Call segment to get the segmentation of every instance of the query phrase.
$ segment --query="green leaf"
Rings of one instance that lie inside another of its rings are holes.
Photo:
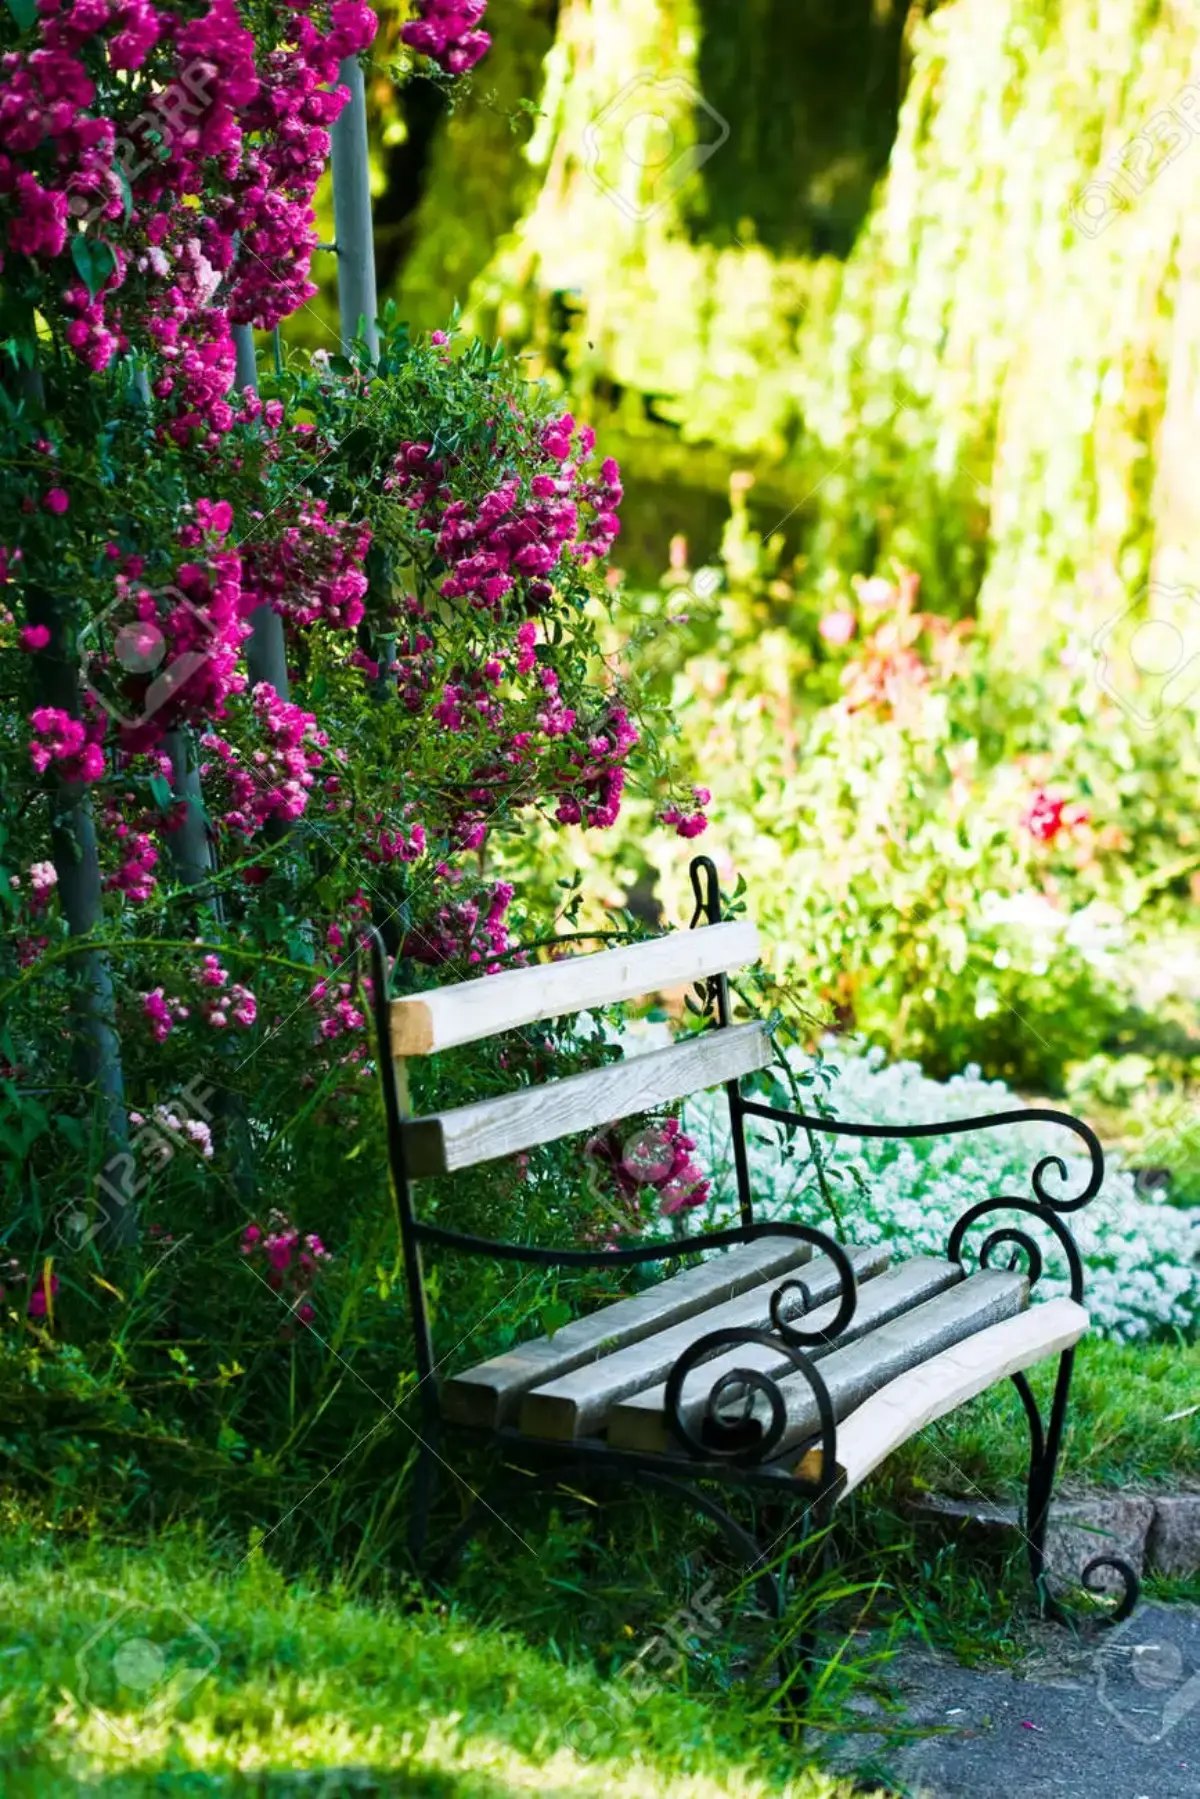
[[[570,1305],[562,1301],[554,1301],[544,1306],[539,1314],[544,1333],[551,1338],[560,1329],[570,1322],[573,1315]]]
[[[290,957],[295,961],[311,966],[315,963],[315,954],[312,944],[304,935],[297,931],[287,933],[285,938],[286,946]]]
[[[55,1114],[53,1122],[59,1134],[76,1150],[82,1150],[86,1143],[86,1135],[82,1125],[78,1119],[66,1114]]]
[[[71,256],[77,270],[93,300],[117,265],[113,249],[104,241],[79,234],[71,239]]]
[[[37,16],[36,7],[34,0],[7,0],[10,11],[19,28],[23,32],[29,30],[35,22]]]
[[[131,187],[124,170],[118,160],[111,165],[113,173],[115,173],[122,189],[124,204],[123,222],[128,224],[133,208],[133,199]]]
[[[150,780],[150,787],[152,796],[162,813],[167,813],[172,803],[172,792],[170,784],[166,777],[161,773],[155,773]]]

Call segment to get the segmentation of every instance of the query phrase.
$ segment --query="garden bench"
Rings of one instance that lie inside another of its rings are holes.
[[[1043,1613],[1063,1615],[1044,1577],[1045,1534],[1077,1342],[1087,1329],[1081,1260],[1063,1217],[1093,1199],[1103,1180],[1103,1151],[1089,1127],[1064,1113],[1034,1108],[939,1124],[861,1125],[747,1098],[740,1083],[773,1061],[771,1039],[760,1022],[732,1023],[728,975],[758,959],[754,925],[722,919],[714,864],[697,857],[690,871],[697,902],[693,928],[631,945],[482,977],[404,998],[388,998],[383,946],[372,932],[373,1009],[423,1412],[413,1543],[422,1548],[443,1434],[461,1432],[555,1478],[625,1478],[689,1495],[746,1557],[776,1610],[783,1604],[754,1539],[713,1494],[713,1486],[747,1487],[820,1525],[887,1455],[916,1433],[995,1384],[1012,1378],[1022,1399],[1031,1438],[1025,1528],[1033,1577]],[[679,1102],[719,1084],[726,1089],[741,1222],[737,1227],[627,1248],[558,1248],[482,1239],[418,1217],[420,1183]],[[904,1138],[994,1128],[1033,1118],[1058,1123],[1085,1142],[1091,1165],[1083,1192],[1066,1194],[1067,1164],[1048,1156],[1031,1171],[1031,1197],[999,1196],[971,1207],[954,1227],[943,1255],[892,1260],[880,1246],[847,1244],[800,1221],[756,1222],[746,1156],[746,1126],[756,1119],[831,1135]],[[408,1115],[406,1062],[562,1015],[697,983],[704,1027],[669,1047],[425,1117]],[[441,1380],[431,1340],[423,1255],[437,1249],[553,1268],[618,1268],[705,1253],[704,1259],[543,1335]],[[1066,1258],[1070,1295],[1028,1303],[1043,1269],[1044,1249],[1022,1226],[1032,1219],[1048,1229]],[[1090,1587],[1102,1566],[1114,1571],[1124,1587],[1112,1621],[1133,1609],[1137,1576],[1115,1557],[1098,1555],[1083,1574]],[[1053,1355],[1059,1359],[1048,1418],[1044,1422],[1024,1370]],[[969,1233],[995,1212],[1018,1215],[979,1242],[972,1268],[963,1259]]]

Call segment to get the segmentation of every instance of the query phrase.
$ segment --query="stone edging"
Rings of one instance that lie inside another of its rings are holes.
[[[1183,1578],[1200,1572],[1200,1491],[1165,1496],[1098,1492],[1081,1497],[1056,1500],[1052,1505],[1047,1540],[1047,1570],[1074,1579],[1091,1557],[1110,1552],[1120,1555],[1138,1571]],[[990,1534],[1019,1532],[1018,1507],[932,1495],[910,1505],[911,1516]]]

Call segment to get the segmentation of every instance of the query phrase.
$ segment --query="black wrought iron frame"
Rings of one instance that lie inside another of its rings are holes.
[[[753,1492],[777,1507],[793,1505],[804,1515],[805,1532],[827,1526],[840,1493],[834,1409],[818,1364],[804,1350],[834,1342],[854,1316],[857,1294],[853,1265],[838,1241],[819,1229],[790,1222],[755,1222],[746,1142],[746,1120],[759,1119],[822,1135],[911,1140],[1036,1121],[1057,1124],[1083,1140],[1091,1170],[1081,1193],[1052,1193],[1048,1177],[1065,1184],[1069,1169],[1059,1156],[1044,1157],[1031,1172],[1032,1197],[999,1195],[972,1206],[954,1225],[945,1254],[960,1262],[968,1233],[984,1218],[1003,1211],[1038,1220],[1056,1236],[1066,1258],[1072,1299],[1083,1300],[1083,1261],[1063,1218],[1094,1199],[1104,1181],[1104,1155],[1096,1134],[1083,1121],[1054,1109],[1028,1108],[933,1124],[866,1125],[746,1099],[737,1080],[726,1084],[740,1226],[626,1249],[580,1250],[540,1247],[484,1238],[424,1222],[416,1216],[405,1154],[402,1105],[390,1053],[387,965],[382,939],[373,927],[366,929],[372,968],[371,996],[391,1166],[413,1330],[421,1423],[411,1534],[413,1556],[422,1562],[443,1434],[463,1432],[539,1469],[541,1478],[625,1480],[690,1496],[738,1549],[776,1617],[783,1614],[784,1588],[766,1566],[766,1552],[706,1487],[714,1484]],[[826,1329],[806,1331],[783,1317],[784,1300],[799,1292],[802,1317],[810,1301],[801,1279],[784,1280],[772,1298],[772,1331],[726,1330],[703,1335],[678,1359],[667,1382],[665,1409],[677,1452],[650,1456],[614,1449],[598,1438],[559,1443],[528,1437],[508,1425],[492,1431],[450,1423],[441,1416],[421,1252],[439,1249],[550,1268],[617,1269],[780,1235],[805,1241],[830,1258],[839,1273],[838,1312]],[[711,1355],[740,1343],[780,1345],[813,1392],[819,1417],[816,1459],[802,1458],[811,1475],[793,1472],[799,1451],[791,1449],[783,1466],[772,1458],[783,1431],[784,1403],[774,1379],[753,1370],[725,1376],[713,1385],[699,1433],[686,1423],[678,1403],[687,1374]],[[1062,1443],[1074,1358],[1074,1349],[1060,1353],[1048,1419],[1044,1419],[1025,1374],[1013,1374],[1031,1433],[1024,1533],[1041,1614],[1063,1622],[1069,1614],[1048,1586],[1044,1559],[1048,1515]],[[1028,1231],[1009,1224],[986,1235],[974,1259],[982,1269],[1002,1245],[1009,1248],[1008,1268],[1023,1267],[1032,1288],[1043,1274],[1043,1252]],[[1130,1615],[1138,1595],[1138,1576],[1124,1559],[1107,1553],[1091,1559],[1083,1573],[1084,1585],[1095,1591],[1102,1568],[1117,1574],[1122,1590],[1117,1603],[1100,1616],[1113,1624]],[[720,923],[722,911],[716,867],[708,857],[696,857],[690,871],[696,905],[691,925]],[[713,1030],[731,1025],[730,982],[721,974],[704,985]],[[493,1507],[480,1500],[456,1535],[462,1540]],[[732,1420],[722,1408],[735,1387],[744,1395],[742,1417]],[[771,1418],[765,1428],[751,1414],[750,1393],[765,1399]]]

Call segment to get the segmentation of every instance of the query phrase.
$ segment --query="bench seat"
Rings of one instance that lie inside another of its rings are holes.
[[[675,1363],[711,1332],[755,1333],[746,1342],[716,1349],[685,1374],[678,1398],[679,1414],[702,1439],[710,1396],[721,1381],[718,1417],[764,1435],[771,1409],[762,1391],[736,1377],[750,1371],[772,1387],[785,1407],[785,1424],[770,1459],[802,1478],[817,1478],[814,1444],[820,1424],[817,1396],[773,1323],[772,1301],[778,1296],[778,1318],[814,1335],[833,1324],[839,1289],[838,1271],[827,1256],[812,1256],[807,1245],[767,1239],[729,1251],[443,1382],[442,1413],[450,1421],[494,1429],[515,1423],[526,1438],[561,1443],[603,1439],[612,1450],[677,1458],[682,1450],[668,1414],[667,1382]],[[854,1315],[836,1338],[806,1345],[806,1355],[819,1368],[837,1423],[839,1492],[850,1491],[906,1438],[1006,1376],[1074,1344],[1088,1327],[1084,1307],[1064,1298],[1029,1308],[1029,1283],[1022,1273],[987,1268],[968,1275],[960,1263],[924,1254],[890,1265],[887,1251],[875,1245],[847,1249],[859,1289]]]

